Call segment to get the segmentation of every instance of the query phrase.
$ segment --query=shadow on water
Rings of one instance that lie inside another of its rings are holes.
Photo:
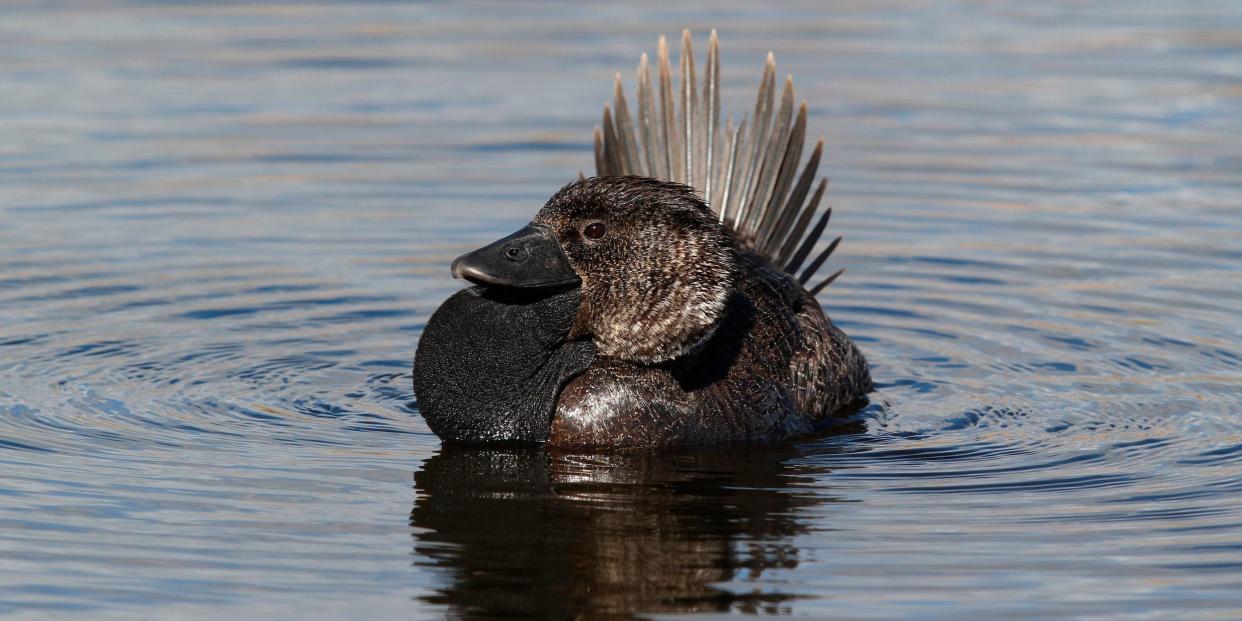
[[[800,515],[810,507],[832,501],[831,496],[802,494],[786,462],[801,455],[797,448],[750,448],[670,454],[557,455],[538,450],[501,450],[446,446],[415,474],[416,500],[409,520],[415,529],[414,557],[446,572],[449,580],[423,599],[428,603],[448,606],[452,613],[470,617],[496,616],[565,617],[584,612],[627,614],[638,612],[788,612],[785,602],[799,595],[766,591],[733,592],[715,585],[726,581],[756,579],[768,569],[792,569],[801,561],[795,537],[810,530],[809,521]]]

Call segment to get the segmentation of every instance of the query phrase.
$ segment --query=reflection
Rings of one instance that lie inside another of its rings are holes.
[[[706,452],[663,454],[556,455],[537,449],[503,450],[445,446],[415,474],[417,497],[411,516],[417,561],[445,570],[445,582],[425,601],[447,606],[454,617],[507,616],[570,617],[586,612],[622,616],[639,612],[789,612],[791,593],[763,593],[758,584],[725,590],[719,582],[755,580],[767,569],[797,567],[800,558],[793,537],[808,530],[805,507],[833,500],[798,485],[812,473],[785,464],[802,453],[795,447],[730,448]]]

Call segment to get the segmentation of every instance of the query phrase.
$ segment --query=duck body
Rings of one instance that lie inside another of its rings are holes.
[[[638,176],[605,176],[570,183],[553,196],[525,229],[457,259],[453,272],[480,285],[453,296],[432,316],[420,345],[414,372],[421,411],[435,432],[447,440],[465,442],[546,442],[549,446],[574,449],[653,448],[768,442],[812,432],[851,412],[872,388],[866,359],[795,278],[759,254],[743,247],[689,186]]]
[[[873,387],[865,358],[848,337],[829,320],[817,302],[793,279],[753,252],[739,251],[733,291],[717,330],[699,348],[661,364],[645,365],[598,354],[587,369],[567,383],[559,395],[548,445],[571,448],[644,447],[714,445],[742,442],[769,442],[813,432],[853,411]]]

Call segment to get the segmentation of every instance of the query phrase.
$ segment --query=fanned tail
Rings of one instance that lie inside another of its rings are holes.
[[[659,37],[656,85],[652,81],[652,69],[644,52],[637,68],[637,117],[631,116],[620,73],[616,74],[613,105],[605,104],[601,126],[595,129],[595,158],[597,175],[642,175],[683,183],[696,188],[745,249],[754,251],[793,276],[818,246],[831,214],[831,208],[818,209],[827,185],[826,177],[814,185],[824,143],[821,137],[797,175],[806,137],[807,102],[803,101],[795,113],[792,77],[787,77],[778,103],[776,96],[774,55],[767,56],[751,121],[745,118],[735,127],[731,116],[721,127],[719,50],[716,32],[712,30],[701,86],[697,79],[689,29],[682,33],[679,87],[674,88],[666,38]],[[798,279],[804,286],[815,276],[842,239],[837,236],[809,262]],[[808,290],[813,296],[836,279],[843,270],[838,270]]]

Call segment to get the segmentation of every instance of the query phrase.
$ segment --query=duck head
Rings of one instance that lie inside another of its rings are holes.
[[[622,176],[585,179],[566,185],[549,200],[527,227],[490,245],[458,258],[453,265],[453,275],[486,286],[531,290],[580,286],[581,301],[568,336],[575,339],[591,338],[602,355],[643,364],[652,364],[670,360],[690,351],[710,337],[719,323],[732,290],[735,259],[734,240],[707,206],[689,186],[644,177]]]

